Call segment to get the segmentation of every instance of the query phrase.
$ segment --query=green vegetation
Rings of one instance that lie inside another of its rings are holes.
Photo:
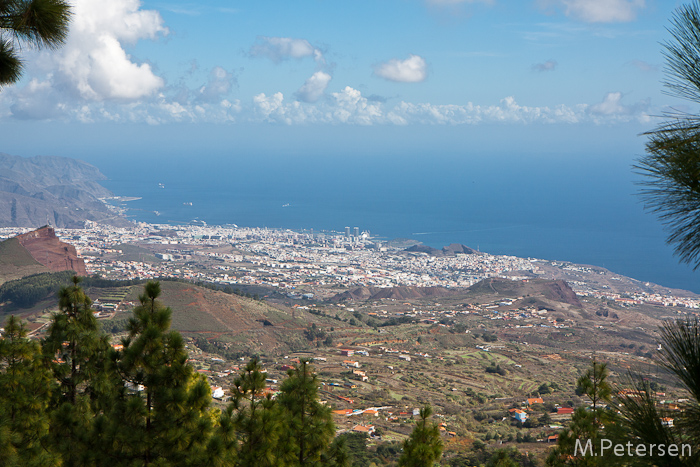
[[[68,31],[68,24],[71,16],[70,5],[62,0],[34,0],[32,1],[10,1],[0,2],[0,86],[14,83],[20,79],[22,70],[22,61],[17,51],[28,45],[43,48],[57,48],[65,41]]]
[[[667,240],[674,248],[681,261],[698,268],[700,257],[700,175],[697,169],[700,159],[700,133],[699,116],[681,111],[676,110],[666,115],[666,121],[648,134],[649,139],[646,145],[647,155],[639,160],[635,168],[646,177],[641,194],[647,208],[656,213],[671,233]],[[695,1],[681,7],[675,12],[670,30],[673,39],[663,44],[666,63],[667,80],[664,85],[670,94],[695,103],[700,103],[700,71],[697,65],[700,60],[700,5]]]
[[[443,446],[438,426],[432,423],[428,423],[428,417],[432,414],[432,410],[430,406],[426,406],[420,410],[419,419],[413,431],[408,439],[404,442],[403,451],[398,463],[398,467],[431,467],[436,463],[442,454]]]
[[[306,359],[290,370],[275,400],[266,392],[265,378],[257,359],[252,360],[235,380],[232,402],[222,410],[213,407],[208,382],[193,370],[180,333],[170,330],[172,311],[159,302],[160,284],[149,281],[127,325],[128,334],[118,347],[111,346],[107,335],[103,334],[91,310],[91,301],[79,286],[79,279],[74,276],[72,284],[59,291],[59,311],[54,316],[42,343],[28,339],[25,326],[14,316],[7,321],[0,345],[0,453],[3,465],[142,466],[234,465],[239,466],[336,466],[367,465],[368,454],[364,438],[334,437],[335,429],[329,407],[321,404],[318,399],[319,379]],[[426,423],[430,409],[424,409],[412,435],[403,447],[427,462],[439,458],[442,446],[436,425]],[[372,459],[395,459],[399,452],[395,442],[371,451]],[[412,461],[402,460],[399,465],[431,465]],[[349,442],[358,449],[355,455],[348,450]]]
[[[11,301],[14,306],[18,308],[30,308],[39,302],[55,295],[60,288],[70,283],[71,278],[75,273],[71,271],[65,271],[54,273],[41,273],[32,275],[19,279],[10,281],[5,283],[0,286],[0,302]]]

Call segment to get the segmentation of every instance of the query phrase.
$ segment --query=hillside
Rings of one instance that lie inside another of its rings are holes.
[[[0,242],[0,284],[12,280],[21,278],[30,275],[49,271],[49,269],[35,260],[26,248],[22,247],[18,238],[13,238]]]
[[[172,327],[186,336],[218,343],[228,350],[248,353],[263,352],[273,354],[308,348],[311,344],[303,333],[313,323],[319,326],[343,326],[344,324],[322,316],[317,316],[305,311],[281,306],[273,306],[267,303],[182,282],[161,281],[162,302],[173,309]],[[137,296],[143,292],[143,286],[131,286],[127,300],[137,301]]]
[[[99,199],[112,196],[110,192],[97,182],[106,178],[96,167],[81,161],[69,158],[50,156],[38,156],[27,158],[0,153],[0,227],[37,227],[49,223],[54,226],[71,228],[82,227],[86,220],[117,225],[125,225],[129,223],[113,212]]]
[[[581,308],[582,304],[576,294],[564,280],[554,280],[532,279],[527,282],[496,278],[490,278],[479,282],[468,289],[468,294],[472,296],[478,295],[483,298],[491,297],[495,299],[513,298],[527,296],[538,296],[545,299]]]
[[[442,287],[423,287],[401,286],[399,287],[387,287],[383,288],[377,287],[358,287],[348,291],[337,294],[330,299],[331,302],[338,302],[350,300],[369,300],[392,299],[397,300],[418,299],[431,297],[435,298],[437,297],[452,296],[461,292],[455,289],[449,289]]]

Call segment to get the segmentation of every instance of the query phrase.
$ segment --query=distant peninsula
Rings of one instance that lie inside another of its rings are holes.
[[[130,224],[123,216],[102,200],[114,195],[97,182],[106,178],[97,168],[85,162],[70,158],[53,156],[37,156],[28,158],[0,153],[0,227],[38,227],[49,224],[59,228],[83,228],[88,221],[119,226],[124,226]]]

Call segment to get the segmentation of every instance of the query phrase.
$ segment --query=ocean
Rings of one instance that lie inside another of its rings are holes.
[[[142,157],[136,154],[115,159],[90,159],[109,179],[102,184],[117,195],[142,198],[128,203],[130,218],[143,222],[180,224],[199,219],[209,224],[235,224],[241,226],[344,231],[346,225],[385,239],[411,238],[437,248],[457,242],[485,252],[596,265],[633,278],[700,293],[700,275],[678,261],[665,241],[666,235],[655,216],[645,211],[637,195],[639,177],[631,170],[632,159],[604,155],[580,157],[521,157],[510,155],[466,158],[427,154],[375,157],[343,155],[339,157],[270,155],[253,157],[200,155],[170,157],[166,155]]]

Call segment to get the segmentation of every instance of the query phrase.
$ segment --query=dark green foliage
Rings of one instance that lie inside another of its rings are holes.
[[[39,47],[56,48],[64,42],[68,32],[68,25],[71,15],[69,3],[60,0],[17,0],[0,2],[0,86],[16,82],[21,77],[22,62],[17,52],[19,43]]]
[[[23,324],[12,315],[5,324],[5,333],[0,343],[0,366],[4,369],[0,374],[0,456],[2,465],[12,466],[39,465],[57,465],[57,455],[44,447],[48,442],[49,426],[48,409],[52,393],[56,388],[51,373],[41,358],[41,350],[38,342],[27,339],[27,331]]]
[[[142,284],[148,281],[141,279],[121,280],[117,280],[107,279],[97,276],[88,276],[82,278],[81,282],[85,287],[106,288],[118,288],[125,287]]]
[[[510,449],[498,449],[491,455],[485,467],[533,467],[536,465],[533,459],[528,454],[521,454],[515,447]]]
[[[13,305],[19,308],[29,308],[40,301],[48,298],[54,296],[61,287],[68,286],[71,282],[71,278],[76,274],[70,270],[56,273],[41,273],[32,275],[19,279],[6,282],[0,286],[0,302],[11,301]]]
[[[680,112],[666,114],[666,121],[654,130],[648,133],[649,139],[646,145],[647,155],[639,159],[635,169],[646,178],[642,184],[645,188],[640,193],[647,208],[656,213],[671,233],[666,241],[672,244],[681,261],[698,268],[700,256],[700,119],[697,115]],[[696,1],[676,9],[670,30],[672,40],[663,44],[667,65],[666,69],[667,79],[665,85],[669,94],[700,103],[700,70],[697,65],[700,60],[700,5]]]
[[[108,343],[99,331],[99,326],[91,308],[91,301],[78,285],[80,279],[74,275],[72,286],[62,288],[59,292],[59,313],[55,314],[42,344],[43,352],[47,361],[51,361],[53,374],[59,384],[54,406],[51,414],[51,429],[52,441],[58,451],[68,465],[80,465],[85,461],[89,451],[89,440],[90,424],[96,410],[93,400],[98,397],[105,373],[102,366]]]
[[[647,444],[664,445],[676,444],[680,445],[681,439],[674,430],[666,429],[661,422],[663,417],[671,414],[663,414],[647,382],[640,380],[637,385],[640,389],[634,394],[619,395],[618,399],[621,413],[621,429]],[[685,465],[676,457],[669,456],[659,457],[658,450],[654,456],[649,456],[648,465]]]
[[[343,433],[334,440],[334,444],[338,444],[342,443],[347,450],[349,457],[349,462],[352,467],[368,467],[370,462],[370,457],[367,448],[367,435],[364,433],[358,433],[352,432],[350,433]]]
[[[492,362],[490,366],[486,368],[485,372],[489,373],[493,373],[498,374],[502,376],[504,376],[507,374],[507,370],[503,369],[498,363],[498,365]]]
[[[482,339],[486,342],[496,342],[497,340],[497,335],[496,335],[492,333],[484,332],[483,336],[482,334]]]
[[[209,411],[211,399],[209,386],[204,379],[196,375],[188,362],[183,340],[179,333],[169,330],[172,311],[157,301],[160,291],[159,282],[149,282],[129,324],[129,337],[123,341],[124,349],[116,357],[116,366],[121,378],[116,381],[115,397],[104,425],[104,437],[110,441],[103,446],[111,456],[110,465],[130,465],[134,462],[139,462],[143,465],[187,465],[202,462],[207,458],[206,448],[212,428],[212,421]]]
[[[692,448],[692,458],[682,458],[667,456],[660,458],[649,458],[649,465],[655,462],[659,465],[698,465],[700,461],[700,453],[697,448],[700,444],[700,322],[697,317],[693,317],[666,323],[660,330],[661,337],[660,364],[671,372],[690,396],[688,402],[683,404],[680,411],[666,412],[660,407],[650,383],[641,376],[636,376],[632,386],[637,388],[637,392],[632,394],[623,394],[617,398],[621,412],[621,429],[647,444],[689,444]],[[673,427],[661,423],[661,417],[673,417]]]
[[[550,454],[546,463],[553,466],[566,465],[592,466],[605,465],[612,461],[610,457],[597,457],[600,446],[599,439],[604,435],[603,429],[607,427],[609,431],[603,436],[607,439],[616,439],[609,427],[616,426],[616,419],[615,414],[603,406],[611,401],[612,388],[607,380],[609,374],[606,363],[599,363],[594,360],[591,366],[577,381],[577,392],[588,397],[592,403],[589,408],[579,407],[574,413],[568,429],[560,433],[557,446]],[[584,443],[591,440],[594,451],[593,456],[588,454],[584,456],[575,451],[577,440]]]
[[[99,352],[105,349],[106,343],[100,340],[99,326],[91,308],[92,303],[90,299],[78,285],[80,279],[74,275],[72,286],[62,288],[59,292],[59,306],[60,312],[54,315],[43,344],[44,354],[54,361],[53,368],[54,374],[60,383],[64,401],[74,403],[79,392],[86,389],[80,386],[90,381],[90,377],[95,375],[98,369],[96,365],[99,359]]]
[[[280,421],[277,415],[275,403],[269,394],[265,394],[265,374],[261,372],[261,368],[257,359],[252,359],[234,382],[234,397],[232,405],[235,414],[233,419],[240,442],[236,466],[245,467],[273,467],[280,464],[277,458],[276,444],[280,436],[281,427]]]
[[[280,396],[274,400],[267,394],[264,375],[257,360],[251,361],[235,381],[232,404],[221,412],[211,408],[210,386],[187,362],[188,357],[181,334],[170,330],[171,310],[159,303],[159,283],[149,282],[126,327],[130,335],[122,341],[123,350],[114,350],[100,329],[90,308],[91,302],[80,287],[76,276],[72,285],[61,289],[59,296],[60,312],[55,315],[42,344],[27,339],[25,327],[12,317],[0,342],[0,466],[88,466],[92,467],[191,466],[319,466],[340,467],[363,466],[373,461],[382,464],[395,460],[401,447],[396,443],[380,445],[374,452],[367,449],[364,436],[349,435],[333,440],[335,430],[329,409],[318,401],[319,382],[308,361],[302,361],[282,384]]]
[[[327,335],[325,331],[315,325],[313,322],[311,326],[304,330],[304,334],[307,340],[313,342],[318,340],[322,340],[326,339]]]
[[[404,443],[403,448],[403,452],[398,462],[398,467],[431,467],[436,464],[442,453],[443,444],[440,435],[438,426],[433,423],[428,423],[428,417],[432,414],[432,410],[430,406],[426,406],[420,410],[419,418],[410,436]]]
[[[318,401],[318,388],[320,384],[308,361],[302,359],[300,365],[288,372],[288,377],[280,386],[281,393],[278,398],[279,407],[281,412],[280,416],[285,428],[278,443],[280,459],[287,464],[293,466],[322,466],[321,456],[332,440],[335,430],[332,420],[330,408],[323,405]]]

